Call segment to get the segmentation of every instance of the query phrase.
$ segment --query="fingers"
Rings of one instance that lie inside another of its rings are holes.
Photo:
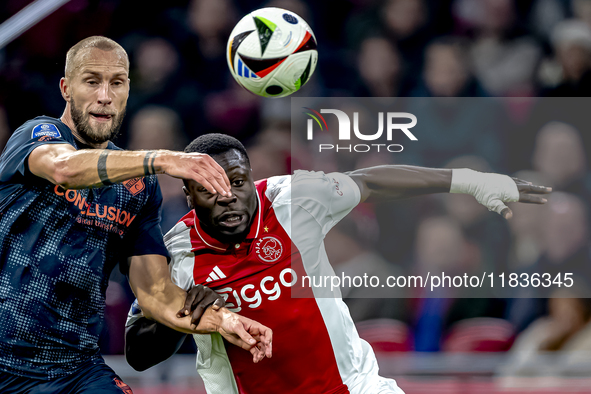
[[[518,189],[520,193],[525,193],[544,194],[548,194],[552,192],[552,188],[543,186],[534,185],[530,183],[531,184],[518,184]]]
[[[519,202],[528,203],[541,204],[545,204],[547,201],[547,199],[541,196],[537,195],[532,195],[521,193],[520,194]]]
[[[181,318],[191,314],[191,323],[197,326],[200,319],[207,307],[211,305],[214,310],[218,310],[226,305],[222,297],[213,290],[202,285],[195,285],[187,294],[183,308],[177,312],[177,317]]]
[[[234,333],[239,337],[246,346],[247,347],[243,346],[242,347],[248,350],[257,343],[255,339],[248,333],[242,324],[237,324],[234,329]]]
[[[550,187],[535,185],[533,183],[522,180],[513,177],[517,185],[519,193],[519,202],[526,203],[541,204],[545,204],[548,200],[542,196],[537,195],[539,194],[548,194],[552,192],[552,188]]]
[[[262,331],[261,330],[261,334],[259,338],[260,341],[263,346],[262,350],[264,351],[266,357],[271,358],[272,356],[272,330],[268,328],[263,326],[266,329]]]
[[[195,172],[193,178],[204,187],[211,193],[214,194],[219,193],[225,196],[229,197],[231,196],[231,192],[229,188],[222,187],[222,185],[218,179],[220,178],[210,174],[206,174],[210,177],[206,177],[202,174],[205,172]]]
[[[260,362],[265,356],[265,353],[257,346],[255,346],[251,348],[250,351],[253,356],[253,362],[256,363]]]
[[[187,294],[183,308],[177,312],[177,317],[181,318],[190,314],[193,309],[194,305],[203,299],[203,290],[204,288],[201,284],[192,288]]]
[[[231,196],[231,187],[230,182],[224,170],[214,159],[207,155],[198,154],[203,158],[199,169],[195,171],[196,175],[194,179],[212,193],[219,193],[226,196]]]
[[[196,306],[191,315],[191,324],[195,325],[196,326],[198,325],[203,314],[208,305],[201,303]]]
[[[225,302],[223,298],[222,297],[218,297],[212,305],[212,309],[216,310],[216,311],[225,306]]]
[[[504,219],[508,220],[512,218],[513,214],[513,213],[510,208],[506,207],[501,211],[501,215],[502,215]]]
[[[273,333],[271,329],[255,321],[251,321],[252,323],[247,329],[255,338],[258,342],[259,347],[266,357],[271,358],[272,356],[272,345]]]
[[[523,184],[527,184],[531,185],[532,183],[533,182],[526,181],[515,177],[511,177],[515,182],[518,185]]]
[[[225,186],[221,189],[223,190],[229,194],[231,194],[231,184],[224,169],[214,160],[210,158],[212,162],[212,164],[217,173],[221,178],[223,182],[223,186]]]

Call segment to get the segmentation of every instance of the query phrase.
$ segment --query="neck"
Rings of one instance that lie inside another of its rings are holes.
[[[69,127],[75,139],[85,145],[89,148],[94,149],[105,149],[108,145],[108,141],[100,144],[92,143],[82,137],[77,129],[73,120],[71,116],[70,104],[68,102],[60,119],[65,125]]]

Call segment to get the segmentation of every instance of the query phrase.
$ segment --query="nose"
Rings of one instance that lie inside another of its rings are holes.
[[[110,87],[108,83],[102,83],[98,91],[98,103],[102,105],[107,105],[111,103],[112,101]]]
[[[229,197],[223,195],[219,193],[217,195],[217,202],[219,205],[226,206],[237,201],[237,199],[234,193]]]

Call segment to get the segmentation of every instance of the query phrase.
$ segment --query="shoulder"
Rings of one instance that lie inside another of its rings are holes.
[[[192,219],[192,212],[190,212],[175,225],[164,237],[164,241],[167,249],[170,255],[169,269],[172,281],[178,286],[188,291],[194,284],[193,272],[195,261],[195,255],[193,252],[193,243],[191,237]]]
[[[7,142],[6,147],[6,152],[18,151],[24,148],[29,149],[34,148],[42,144],[49,143],[68,143],[76,147],[74,138],[69,128],[58,119],[45,116],[40,116],[26,122],[16,129]],[[31,141],[33,145],[29,144]]]
[[[314,198],[318,198],[323,197],[328,194],[338,196],[342,196],[346,194],[352,194],[358,197],[359,192],[359,188],[353,179],[349,175],[337,172],[327,173],[320,171],[295,171],[292,180],[292,187],[294,191],[294,200],[301,197]]]
[[[190,251],[192,249],[191,242],[190,231],[194,223],[194,216],[192,212],[188,212],[184,217],[179,220],[175,226],[164,235],[164,243],[171,254],[181,251],[186,250]]]
[[[56,139],[68,139],[72,138],[71,130],[62,122],[58,119],[46,116],[40,116],[26,122],[18,128],[15,132],[21,134],[29,139],[43,139],[47,140]]]
[[[329,182],[329,177],[323,171],[316,171],[296,170],[293,175],[274,176],[257,182],[257,184],[266,183],[266,187],[265,194],[273,196],[291,188],[307,184],[321,185],[325,183]]]
[[[291,189],[291,183],[292,175],[284,175],[282,176],[276,176],[256,182],[257,189],[264,193],[264,195],[270,202],[275,203],[279,202],[281,199],[286,197],[289,193]]]

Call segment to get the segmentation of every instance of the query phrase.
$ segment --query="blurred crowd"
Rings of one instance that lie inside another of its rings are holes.
[[[319,60],[316,72],[297,97],[505,97],[504,106],[498,113],[468,113],[483,125],[476,130],[457,123],[434,122],[429,136],[422,136],[423,147],[405,163],[503,172],[555,188],[546,207],[513,204],[514,218],[508,222],[488,212],[468,196],[444,195],[397,203],[395,207],[361,206],[327,237],[327,250],[338,272],[374,271],[395,273],[406,267],[420,273],[436,266],[464,272],[475,266],[503,267],[528,272],[577,270],[589,264],[589,206],[591,188],[588,155],[591,139],[585,114],[591,91],[591,0],[330,0],[313,2],[297,0],[170,0],[166,1],[72,0],[0,51],[0,147],[21,123],[40,114],[59,117],[65,107],[58,88],[67,49],[84,37],[103,34],[123,44],[131,58],[131,91],[126,118],[117,145],[131,149],[181,149],[195,137],[209,131],[235,135],[247,145],[256,179],[292,172],[289,99],[261,99],[236,85],[227,69],[225,47],[230,31],[243,14],[266,5],[295,11],[311,25],[318,42]],[[559,300],[543,299],[454,298],[457,294],[444,293],[440,298],[375,300],[344,290],[353,317],[359,322],[375,319],[395,321],[403,337],[401,350],[432,351],[453,350],[459,324],[470,319],[477,325],[488,324],[493,333],[505,332],[505,341],[487,350],[508,350],[512,343],[537,352],[573,348],[591,350],[590,305],[574,287]],[[103,344],[105,353],[122,353],[124,319],[132,296],[122,275],[115,271],[108,292],[108,327]],[[180,181],[162,176],[164,232],[187,211]],[[552,103],[535,97],[573,97],[573,118],[554,109]],[[7,0],[0,2],[0,22],[7,19],[31,1]],[[513,127],[500,131],[486,127],[486,117],[511,117]],[[351,164],[351,168],[372,165],[373,156]],[[374,242],[387,235],[392,242]],[[402,159],[392,157],[384,160],[395,163]],[[523,357],[513,362],[523,366]]]

